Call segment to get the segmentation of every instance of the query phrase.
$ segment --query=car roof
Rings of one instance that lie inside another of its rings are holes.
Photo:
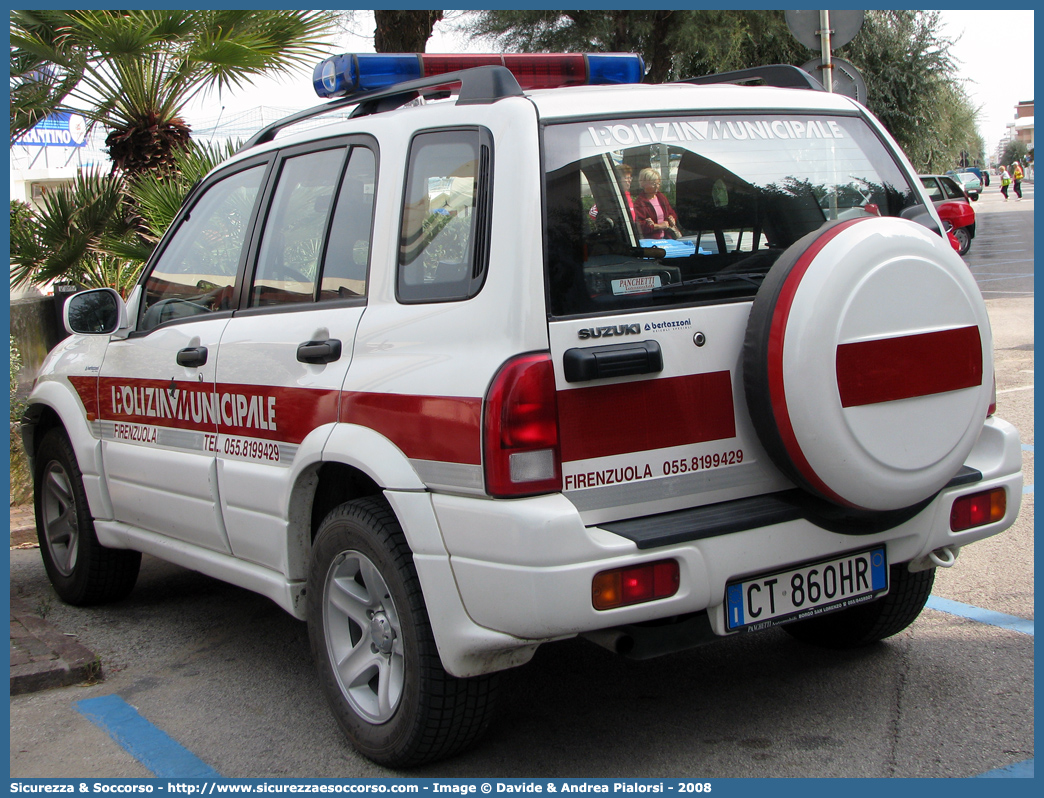
[[[841,95],[805,89],[756,86],[740,86],[729,84],[697,85],[682,83],[665,84],[633,84],[625,86],[583,86],[529,91],[525,94],[537,108],[543,120],[566,120],[570,118],[604,116],[610,108],[613,115],[652,113],[660,114],[666,109],[676,109],[679,113],[711,110],[766,111],[850,112],[861,108],[854,101]]]

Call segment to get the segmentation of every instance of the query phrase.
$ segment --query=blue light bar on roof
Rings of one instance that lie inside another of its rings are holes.
[[[330,57],[319,63],[313,73],[313,86],[320,97],[334,97],[383,88],[414,79],[438,75],[479,66],[498,65],[509,69],[523,89],[547,88],[570,85],[617,84],[640,82],[644,76],[644,63],[640,55],[617,53],[570,54],[375,54],[345,54]]]

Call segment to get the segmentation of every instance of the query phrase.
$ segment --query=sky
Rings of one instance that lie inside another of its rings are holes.
[[[980,110],[979,130],[986,142],[988,154],[992,154],[1005,132],[1007,123],[1013,121],[1017,102],[1034,99],[1034,12],[1030,10],[943,10],[944,34],[955,40],[952,50],[961,66],[969,95]],[[311,68],[305,68],[292,75],[260,81],[253,87],[222,96],[213,95],[193,103],[185,115],[194,128],[211,127],[219,116],[227,120],[229,116],[262,106],[291,109],[300,109],[321,103],[311,90]],[[438,24],[427,48],[429,52],[488,52],[493,48],[487,43],[468,40],[454,33],[454,21],[461,12],[448,12],[446,20]],[[357,11],[354,32],[342,34],[330,52],[373,52],[372,12]]]
[[[993,153],[1009,122],[1014,121],[1016,103],[1034,99],[1034,12],[1030,10],[951,10],[942,12],[947,36],[957,41],[951,50],[962,64],[962,74],[967,78],[966,89],[976,106],[980,107],[979,129],[986,142],[988,155]]]

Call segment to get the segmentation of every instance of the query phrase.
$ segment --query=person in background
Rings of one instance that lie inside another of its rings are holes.
[[[1021,165],[1017,160],[1012,166],[1011,176],[1013,183],[1013,188],[1018,200],[1022,200],[1022,192],[1021,185],[1024,175]]]
[[[682,235],[677,229],[677,216],[666,196],[660,191],[661,181],[659,172],[651,168],[644,168],[639,175],[639,182],[643,192],[633,199],[635,214],[643,238],[657,239],[668,238],[678,238]]]
[[[1008,192],[1011,181],[1011,177],[1006,166],[1002,165],[999,168],[1001,183],[1001,192],[1004,198],[1004,201],[1008,201]]]

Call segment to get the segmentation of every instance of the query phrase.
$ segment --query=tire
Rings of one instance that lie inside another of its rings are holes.
[[[784,625],[783,629],[800,641],[825,648],[842,649],[862,647],[894,635],[908,627],[920,614],[931,592],[936,569],[910,572],[904,563],[891,566],[889,592],[881,599],[837,612]]]
[[[959,255],[964,256],[970,248],[971,240],[971,235],[969,231],[966,227],[961,227],[953,229],[952,233],[960,245],[958,252]]]
[[[106,548],[98,542],[79,467],[67,435],[60,429],[52,429],[44,436],[35,458],[34,481],[34,503],[37,531],[41,554],[49,579],[60,598],[70,604],[81,606],[113,602],[126,597],[135,585],[141,562],[141,552]]]
[[[744,396],[752,425],[773,466],[808,495],[863,516],[907,510],[935,496],[962,466],[979,437],[991,399],[992,374],[991,333],[981,291],[950,242],[909,219],[864,217],[830,222],[796,241],[774,262],[757,293],[748,318],[742,358]],[[917,279],[910,279],[905,263],[916,263]]]
[[[307,585],[309,635],[321,682],[335,719],[356,749],[371,760],[390,767],[412,767],[456,754],[473,744],[484,733],[492,718],[499,681],[497,674],[466,679],[453,678],[442,668],[409,545],[394,514],[384,500],[371,498],[344,503],[326,515],[315,538]]]

